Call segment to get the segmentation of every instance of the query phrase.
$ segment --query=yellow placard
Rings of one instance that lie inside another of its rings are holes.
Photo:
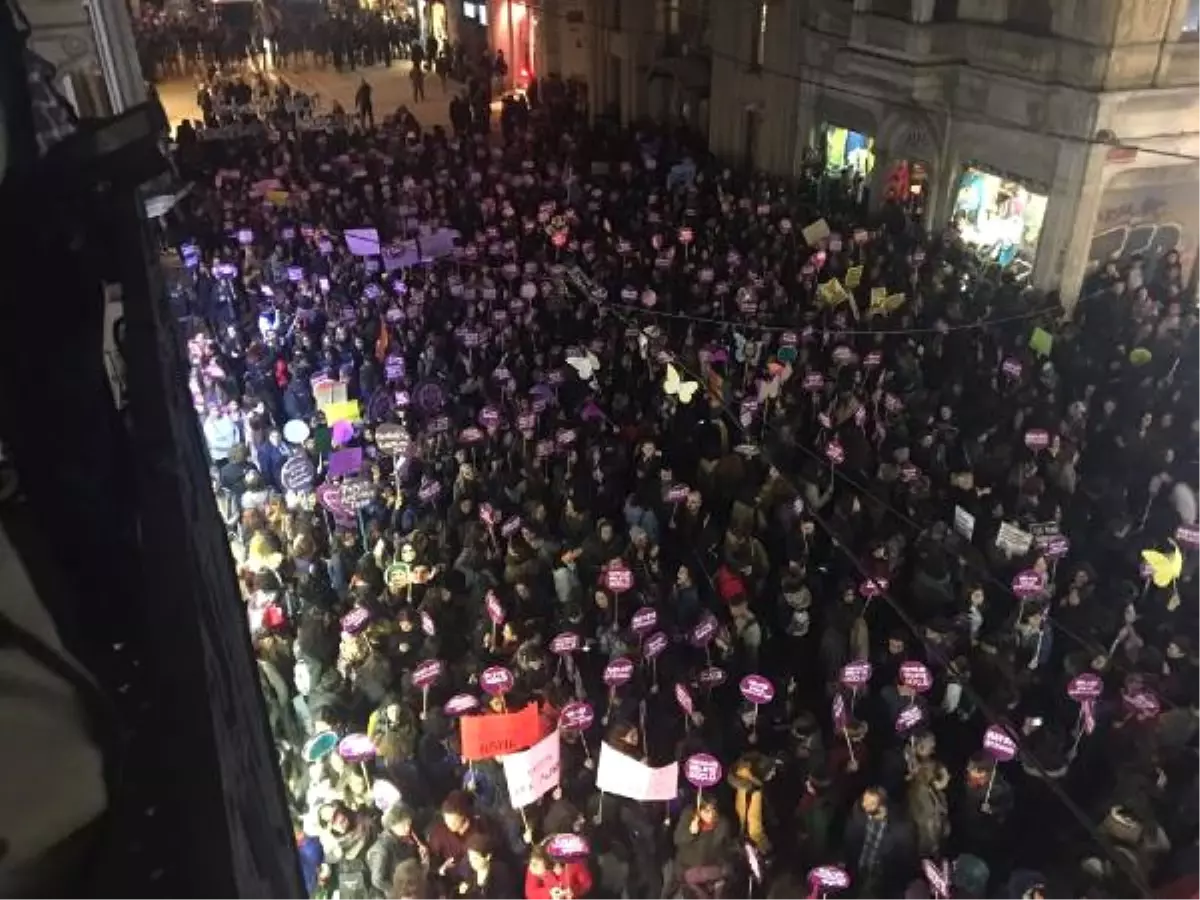
[[[809,246],[814,246],[830,237],[830,229],[825,219],[821,218],[802,229],[802,235]]]
[[[856,289],[860,283],[863,273],[863,266],[860,265],[849,268],[846,274],[845,282],[845,286],[850,289]]]
[[[359,403],[355,400],[348,400],[343,402],[331,403],[319,408],[325,415],[328,424],[332,425],[340,421],[347,421],[353,423],[359,421],[361,417]]]
[[[884,308],[887,298],[887,291],[885,287],[872,287],[870,294],[869,308],[868,313],[872,315],[884,314]]]
[[[889,314],[899,309],[905,302],[907,298],[904,293],[899,293],[890,295],[885,298],[883,309],[884,314]]]
[[[272,190],[265,193],[265,199],[270,203],[276,206],[282,206],[287,204],[290,195],[289,192],[281,190]]]
[[[849,299],[849,295],[838,279],[834,278],[818,286],[818,298],[826,305],[832,307],[839,305]]]

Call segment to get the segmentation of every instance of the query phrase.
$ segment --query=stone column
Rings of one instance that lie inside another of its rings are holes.
[[[1060,150],[1055,182],[1052,187],[1034,272],[1034,285],[1046,289],[1058,287],[1065,312],[1070,314],[1078,301],[1087,263],[1093,230],[1104,191],[1103,174],[1108,150],[1106,146],[1071,142]]]

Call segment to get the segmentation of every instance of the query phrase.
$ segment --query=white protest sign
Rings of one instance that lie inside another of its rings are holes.
[[[656,769],[650,767],[617,750],[606,743],[602,743],[597,771],[596,786],[601,791],[639,801],[666,801],[675,799],[678,792],[678,762]]]
[[[1007,522],[1003,522],[998,531],[995,546],[1014,556],[1022,555],[1028,552],[1033,542],[1033,535]]]
[[[976,517],[964,509],[960,506],[956,505],[954,511],[954,530],[966,540],[971,541],[976,521]]]
[[[371,227],[346,229],[344,235],[348,249],[354,256],[371,256],[380,254],[380,239],[377,229]]]
[[[528,750],[499,757],[503,767],[512,806],[518,808],[530,805],[560,783],[560,732],[556,729]]]

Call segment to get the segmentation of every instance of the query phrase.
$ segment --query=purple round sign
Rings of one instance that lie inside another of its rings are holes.
[[[572,653],[578,650],[581,644],[581,639],[578,634],[571,632],[563,632],[554,637],[550,643],[551,652],[557,655],[564,655]]]
[[[921,722],[924,718],[924,712],[919,706],[913,705],[905,708],[898,714],[895,723],[895,729],[897,733],[903,734],[909,731]]]
[[[1150,719],[1157,715],[1162,707],[1159,698],[1152,692],[1143,689],[1134,693],[1122,695],[1123,705],[1139,719]]]
[[[1059,535],[1049,539],[1044,546],[1044,552],[1047,557],[1054,560],[1060,559],[1066,556],[1069,551],[1070,544],[1067,537]]]
[[[676,701],[685,714],[690,715],[694,712],[694,702],[692,697],[686,686],[678,682],[674,688],[674,694]]]
[[[812,869],[809,874],[809,883],[827,890],[844,890],[850,886],[850,877],[844,869],[836,866],[825,865]]]
[[[715,617],[708,613],[692,630],[690,634],[690,640],[692,644],[698,647],[705,647],[712,641],[718,629],[718,623]]]
[[[486,611],[491,622],[498,626],[503,624],[505,620],[505,612],[502,604],[499,598],[494,591],[489,590],[485,598]]]
[[[443,707],[443,711],[447,716],[456,717],[479,709],[480,704],[478,699],[474,696],[470,694],[457,694],[448,699]]]
[[[553,860],[565,862],[585,858],[590,854],[590,847],[586,839],[578,834],[570,833],[561,833],[550,837],[545,843],[544,847],[545,851]]]
[[[687,758],[684,765],[684,775],[687,781],[698,789],[709,788],[719,783],[722,777],[723,771],[721,764],[714,756],[704,753],[698,753]]]
[[[920,693],[924,693],[931,689],[933,682],[932,676],[929,670],[923,663],[916,661],[907,661],[901,664],[899,672],[899,679],[900,683]]]
[[[603,675],[604,683],[612,687],[623,685],[631,679],[634,668],[632,661],[627,658],[622,657],[613,660],[606,665]]]
[[[659,656],[667,648],[669,641],[665,633],[659,631],[647,637],[643,644],[642,652],[645,658],[652,660]]]
[[[1019,598],[1023,599],[1037,594],[1043,590],[1043,580],[1041,575],[1033,569],[1027,569],[1018,573],[1012,580],[1012,591]]]
[[[999,762],[1006,762],[1011,760],[1016,756],[1018,749],[1017,742],[1010,733],[1000,726],[992,725],[985,732],[983,740],[983,749]]]
[[[618,563],[611,566],[603,573],[602,578],[605,587],[615,593],[622,593],[631,589],[634,583],[633,572],[623,565]]]
[[[740,691],[746,699],[757,706],[768,703],[774,698],[775,690],[770,680],[760,675],[752,674],[744,677],[740,683]]]
[[[340,742],[337,749],[338,753],[345,761],[353,763],[362,762],[374,758],[377,752],[374,743],[366,734],[354,733],[345,736]]]
[[[642,635],[654,629],[657,624],[658,616],[656,610],[651,607],[643,607],[634,614],[631,620],[631,628],[637,634]]]
[[[426,688],[436,682],[441,675],[444,667],[442,662],[436,658],[419,663],[412,673],[412,681],[415,686],[422,688]]]
[[[495,696],[503,695],[511,690],[515,680],[511,670],[501,666],[494,666],[486,669],[481,673],[479,681],[482,689],[490,695]]]
[[[862,660],[847,664],[841,669],[839,677],[842,684],[852,688],[861,686],[869,682],[872,672],[872,664],[868,661]]]
[[[1070,698],[1078,702],[1097,699],[1102,695],[1104,687],[1101,677],[1093,673],[1083,673],[1071,679],[1067,688],[1067,693]]]
[[[591,726],[594,720],[594,712],[592,706],[586,702],[572,702],[565,705],[559,714],[559,727],[563,729],[577,731],[585,730]]]
[[[702,670],[698,673],[697,680],[699,684],[707,688],[712,688],[720,685],[725,682],[727,677],[725,671],[718,667],[711,666]]]

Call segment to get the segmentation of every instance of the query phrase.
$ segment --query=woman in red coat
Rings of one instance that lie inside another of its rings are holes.
[[[578,900],[587,896],[592,886],[592,877],[585,861],[575,861],[563,863],[551,860],[542,847],[535,847],[532,851],[525,880],[525,900]]]

